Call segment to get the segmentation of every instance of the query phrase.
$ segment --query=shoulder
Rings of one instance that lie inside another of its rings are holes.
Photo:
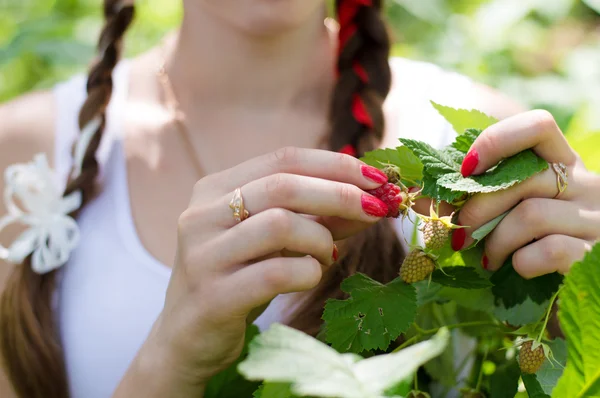
[[[525,110],[522,105],[493,89],[474,81],[468,77],[445,69],[430,63],[395,57],[390,60],[392,72],[392,87],[385,104],[387,127],[385,146],[396,145],[399,137],[418,138],[438,147],[447,144],[452,138],[454,133],[450,127],[431,105],[431,101],[456,108],[477,109],[501,119]]]

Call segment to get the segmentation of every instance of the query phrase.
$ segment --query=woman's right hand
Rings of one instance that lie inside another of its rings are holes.
[[[318,284],[324,270],[335,262],[337,251],[334,241],[343,239],[366,228],[387,214],[387,205],[364,191],[377,188],[388,180],[383,173],[350,156],[322,150],[284,148],[273,153],[256,158],[225,171],[205,177],[196,184],[189,207],[180,217],[177,255],[163,310],[139,355],[138,360],[146,354],[162,360],[149,360],[161,367],[162,380],[173,385],[164,390],[173,396],[201,396],[202,386],[214,375],[235,361],[242,350],[248,315],[255,309],[262,307],[279,294],[309,290]],[[237,187],[241,187],[245,207],[252,216],[239,223],[235,221],[229,203]]]

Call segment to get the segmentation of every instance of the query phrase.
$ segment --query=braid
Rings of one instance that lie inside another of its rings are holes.
[[[389,62],[390,41],[381,14],[382,0],[336,0],[340,26],[339,39],[339,56],[337,65],[338,81],[334,91],[331,113],[332,129],[329,147],[351,154],[361,155],[367,150],[373,150],[384,135],[384,119],[382,105],[391,87],[391,74]]]
[[[63,351],[58,329],[53,311],[53,302],[56,286],[56,271],[41,275],[32,271],[29,256],[21,266],[15,267],[0,301],[0,348],[7,373],[15,391],[19,397],[34,398],[66,398],[70,395]],[[120,0],[104,0],[105,22],[98,45],[100,56],[91,69],[87,84],[88,96],[80,111],[79,124],[81,129],[95,119],[99,117],[100,123],[91,140],[84,156],[80,175],[68,182],[65,195],[81,190],[83,199],[81,208],[90,201],[94,194],[95,182],[99,169],[95,154],[100,144],[106,121],[106,111],[113,88],[112,72],[120,57],[122,38],[133,17],[134,11],[133,5],[124,5]]]

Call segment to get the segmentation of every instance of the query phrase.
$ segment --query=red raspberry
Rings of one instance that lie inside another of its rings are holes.
[[[384,202],[388,207],[388,212],[387,217],[399,218],[400,212],[400,206],[405,202],[407,198],[407,194],[398,186],[391,183],[387,183],[374,190],[366,191],[370,194],[376,197]]]

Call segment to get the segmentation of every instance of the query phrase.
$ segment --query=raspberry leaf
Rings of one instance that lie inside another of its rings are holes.
[[[450,123],[457,134],[463,134],[467,128],[475,128],[483,130],[492,125],[498,122],[498,120],[477,110],[456,109],[438,104],[432,101],[431,102],[432,106]]]
[[[258,390],[253,393],[253,398],[292,398],[296,397],[291,393],[291,387],[289,383],[263,383]]]
[[[432,147],[427,143],[415,140],[401,138],[400,141],[408,148],[421,160],[425,170],[432,176],[437,178],[441,175],[460,171],[460,164],[455,161],[447,152],[438,150]]]
[[[457,137],[455,141],[450,148],[456,149],[460,153],[461,153],[464,159],[465,154],[466,155],[478,136],[482,133],[481,129],[470,128],[465,130],[465,132]],[[463,158],[459,161],[462,163]]]
[[[462,266],[456,266],[452,267],[444,267],[443,269],[439,269],[433,272],[432,277],[432,281],[442,285],[456,288],[471,289],[480,289],[492,286],[492,283],[487,279],[483,278],[475,272],[473,268]]]
[[[553,397],[583,397],[600,396],[600,288],[600,274],[598,270],[600,266],[600,244],[596,244],[583,260],[573,265],[565,279],[565,285],[559,295],[559,320],[567,341],[567,363],[564,372],[552,394]]]
[[[536,375],[539,383],[546,394],[552,394],[553,390],[563,373],[567,358],[567,346],[565,340],[557,337],[556,339],[547,343],[551,350],[552,354],[553,355],[548,358],[552,360],[546,360]]]
[[[490,398],[514,398],[517,393],[520,374],[520,369],[517,361],[513,359],[513,360],[498,367],[492,375],[490,379]]]
[[[525,301],[510,308],[506,308],[501,302],[497,304],[493,311],[496,318],[501,321],[506,322],[513,326],[518,326],[532,324],[539,321],[544,315],[547,309],[548,301],[545,301],[540,304],[534,302],[531,298],[527,297]]]
[[[540,384],[535,374],[522,374],[522,379],[524,384],[529,398],[550,398],[550,396],[545,393]]]
[[[563,279],[561,275],[557,273],[553,273],[527,280],[521,277],[514,269],[512,265],[512,259],[509,258],[502,268],[493,274],[490,280],[494,285],[492,291],[497,301],[503,304],[505,308],[509,309],[517,305],[522,303],[529,297],[536,303],[540,304],[551,298],[557,290]]]
[[[422,193],[424,195],[437,201],[445,201],[449,203],[455,202],[463,196],[463,193],[459,192],[454,192],[437,184],[437,179],[430,174],[425,170],[423,172],[423,183],[424,187]]]
[[[471,234],[471,236],[475,241],[472,245],[476,245],[494,230],[501,221],[508,215],[510,211],[504,213],[485,224]]]
[[[302,332],[280,324],[273,324],[271,328],[254,339],[250,344],[248,357],[238,367],[239,372],[251,380],[268,380],[272,382],[291,383],[291,393],[301,396],[337,397],[342,398],[382,398],[385,391],[393,387],[410,376],[423,364],[443,352],[449,341],[449,331],[443,328],[431,339],[414,345],[398,352],[364,359],[354,354],[341,354],[325,344]]]
[[[408,329],[416,316],[416,288],[404,283],[399,277],[386,285],[380,283],[363,274],[358,273],[346,279],[341,286],[342,291],[350,294],[350,298],[343,300],[330,299],[326,303],[323,318],[326,323],[326,341],[339,351],[359,353],[366,350],[386,350],[391,342]]]
[[[526,150],[516,155],[502,161],[495,167],[489,171],[481,175],[464,178],[459,172],[451,173],[447,173],[437,179],[437,183],[442,186],[453,191],[472,193],[488,193],[507,189],[516,184],[519,183],[548,168],[548,163],[530,150]]]
[[[370,165],[381,169],[387,165],[390,164],[397,166],[400,170],[402,181],[405,185],[410,186],[415,184],[415,182],[420,182],[423,178],[423,165],[419,158],[413,154],[411,150],[405,147],[398,147],[394,149],[390,148],[383,149],[379,149],[369,152],[367,152],[361,160]]]

